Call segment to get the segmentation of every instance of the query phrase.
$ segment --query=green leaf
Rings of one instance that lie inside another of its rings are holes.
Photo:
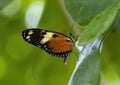
[[[102,80],[103,82],[101,83],[104,83],[104,80],[107,85],[119,85],[120,83],[120,65],[119,67],[120,63],[120,44],[119,46],[120,42],[120,31],[119,33],[116,29],[116,31],[111,33],[104,41],[102,55],[102,63],[101,61],[102,65],[101,67],[102,71]]]
[[[65,5],[68,11],[74,20],[76,22],[80,24],[80,25],[84,25],[88,24],[90,20],[103,10],[108,7],[115,3],[117,3],[115,2],[119,0],[108,0],[110,1],[106,0],[63,0],[65,1]],[[83,8],[82,11],[80,11],[81,7]]]
[[[107,35],[101,35],[105,33],[107,30],[107,34],[112,30],[108,30],[109,28],[115,20],[116,18],[117,13],[118,15],[118,11],[120,8],[120,1],[116,2],[118,3],[114,3],[108,7],[104,10],[100,12],[100,9],[99,11],[100,13],[91,20],[87,20],[85,20],[86,22],[90,21],[89,22],[88,25],[84,26],[84,30],[81,34],[78,40],[79,41],[79,45],[83,45],[87,43],[88,43],[84,48],[83,46],[83,51],[81,52],[81,56],[78,58],[80,58],[78,62],[77,63],[76,67],[69,82],[69,85],[99,85],[100,75],[100,53],[98,52],[100,48],[100,43],[102,43],[102,38],[98,37],[100,36],[104,36],[104,37]],[[75,18],[75,17],[79,11],[81,4],[78,3],[80,6],[73,5],[74,10],[70,11],[69,7],[68,7],[67,7],[71,15],[74,20],[78,20],[76,22],[80,23],[83,22],[84,24],[84,21],[79,21],[81,20]],[[88,11],[87,11],[86,10],[85,16],[88,18],[89,15],[90,16],[91,16]],[[81,15],[80,13],[78,16],[80,19],[80,14],[82,17],[82,11],[81,13],[80,11]],[[72,0],[74,4],[78,2],[75,2]],[[78,6],[77,10],[74,8]],[[76,11],[75,13],[71,11]],[[87,2],[85,3],[90,4],[89,2],[87,3]],[[97,9],[95,6],[94,9]],[[91,41],[93,41],[92,45],[91,42]],[[93,16],[95,15],[93,12]],[[71,6],[69,5],[67,6],[70,6],[71,9]],[[88,15],[87,17],[87,13],[88,12]],[[84,57],[82,60],[83,55]],[[84,12],[84,7],[83,10]],[[92,8],[87,8],[90,9]],[[95,11],[97,10],[92,10]],[[95,41],[98,40],[97,42]],[[68,4],[67,2],[66,4]],[[102,6],[101,4],[100,6]],[[86,19],[85,17],[84,19]],[[93,5],[94,7],[94,4]],[[87,47],[88,46],[90,47]],[[90,19],[90,17],[89,18]]]
[[[100,13],[90,21],[90,22],[86,27],[85,25],[85,29],[81,34],[79,38],[79,45],[83,45],[93,40],[101,35],[107,30],[108,30],[111,25],[115,19],[118,12],[118,9],[120,9],[120,1],[118,1],[118,2],[105,9],[105,10]]]
[[[79,59],[77,63],[76,68],[75,68],[73,73],[69,82],[69,85],[97,85],[99,84],[100,74],[100,54],[99,56],[100,52],[99,50],[101,43],[102,37],[99,37],[99,38],[95,40],[83,47],[83,48],[79,57]]]

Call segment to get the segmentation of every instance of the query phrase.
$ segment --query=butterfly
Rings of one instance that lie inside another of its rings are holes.
[[[52,31],[41,29],[36,29],[30,28],[32,29],[27,29],[22,32],[22,35],[23,39],[29,43],[42,49],[53,56],[59,57],[60,58],[64,58],[64,62],[66,65],[69,56],[72,51],[73,45],[74,45],[74,41],[71,36],[67,36],[63,34],[58,32]]]

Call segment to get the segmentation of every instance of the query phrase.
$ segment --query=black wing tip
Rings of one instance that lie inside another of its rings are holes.
[[[25,41],[29,42],[27,38],[29,30],[27,29],[22,31],[22,36]]]
[[[28,34],[28,30],[23,30],[22,33],[22,37],[25,39]]]
[[[29,34],[27,33],[31,30],[35,31],[36,30],[40,30],[42,29],[34,28],[28,28],[30,29],[26,29],[22,31],[22,35],[23,37]]]

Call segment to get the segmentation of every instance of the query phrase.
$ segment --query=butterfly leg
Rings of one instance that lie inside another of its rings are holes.
[[[64,59],[64,63],[66,66],[69,56],[65,56]]]

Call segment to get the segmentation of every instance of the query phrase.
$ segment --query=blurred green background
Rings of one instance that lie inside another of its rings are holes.
[[[50,55],[42,50],[27,43],[22,39],[22,35],[21,34],[23,30],[33,27],[34,28],[38,27],[42,29],[44,29],[61,32],[67,35],[69,35],[71,26],[70,28],[68,21],[67,23],[67,18],[66,18],[61,6],[60,5],[58,0],[48,0],[50,1],[42,0],[1,0],[0,3],[0,53],[0,85],[57,85],[67,85],[68,82],[74,68],[77,57],[74,53],[72,58],[71,56],[68,63],[66,67],[65,65],[62,58],[57,58]]]
[[[21,34],[24,29],[33,28],[40,27],[38,28],[45,29],[60,32],[64,34],[69,35],[69,33],[75,33],[71,30],[73,24],[69,23],[71,22],[63,6],[64,0],[0,0],[0,85],[67,85],[74,69],[78,58],[76,54],[74,54],[78,52],[74,49],[73,51],[75,52],[72,52],[67,65],[65,66],[62,58],[59,58],[53,57],[42,50],[27,43],[22,39],[22,35]],[[101,80],[100,84],[103,85],[119,85],[120,83],[120,65],[119,67],[120,61],[120,18],[118,17],[116,22],[113,27],[115,30],[104,40],[103,45],[101,60]],[[79,24],[83,26],[87,25],[94,16],[95,16],[110,5],[119,0],[97,0],[99,1],[94,0],[90,1],[91,0],[65,0],[65,4],[67,8],[67,10],[71,12],[71,15],[74,20]],[[84,6],[83,10],[80,14],[80,16],[77,16],[79,12],[77,11],[81,8],[78,6]],[[72,3],[74,5],[69,5]],[[100,2],[102,3],[97,3]]]

